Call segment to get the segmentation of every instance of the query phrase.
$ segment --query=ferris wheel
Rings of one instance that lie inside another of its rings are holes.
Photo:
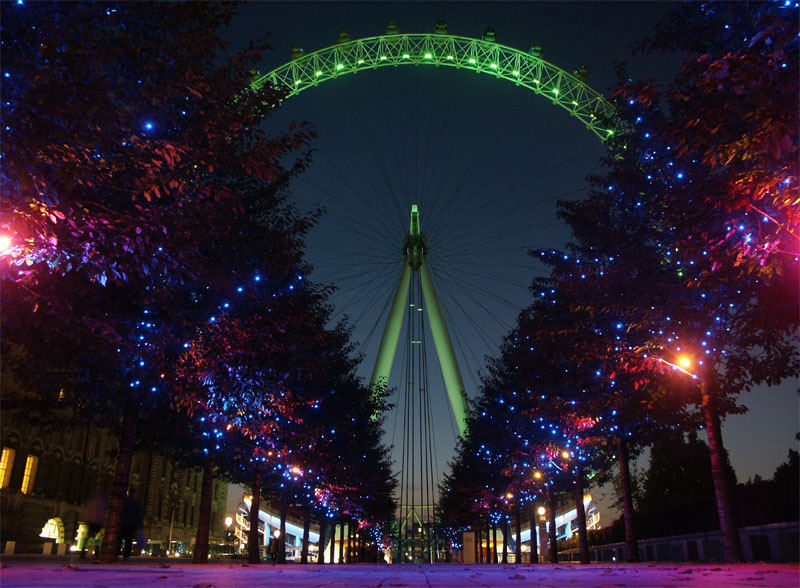
[[[354,39],[341,30],[336,44],[309,53],[295,45],[289,62],[251,81],[255,89],[268,83],[285,91],[286,100],[275,116],[278,127],[290,119],[310,119],[320,134],[311,168],[293,182],[292,193],[299,207],[326,209],[306,245],[316,281],[337,287],[331,301],[337,317],[347,316],[364,360],[364,375],[374,387],[390,389],[394,409],[384,423],[400,481],[396,550],[404,561],[436,561],[440,550],[434,511],[440,470],[466,428],[467,404],[480,385],[479,371],[530,298],[528,286],[537,269],[527,250],[562,245],[567,232],[555,219],[556,201],[582,197],[586,192],[585,175],[594,170],[607,139],[620,131],[612,104],[588,85],[585,67],[569,72],[545,61],[539,44],[523,51],[500,44],[490,28],[479,38],[450,35],[444,22],[436,23],[433,33],[403,34],[392,21],[383,35]],[[427,334],[433,334],[434,345],[426,344]]]

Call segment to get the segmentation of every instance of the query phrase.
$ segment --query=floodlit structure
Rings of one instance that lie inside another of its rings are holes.
[[[407,336],[407,360],[404,383],[398,387],[398,406],[403,412],[403,438],[400,462],[400,491],[395,560],[436,562],[444,545],[437,533],[437,521],[434,512],[438,491],[434,473],[436,453],[432,432],[431,397],[428,389],[425,338],[428,331],[432,334],[449,402],[459,434],[463,437],[467,428],[468,399],[427,259],[428,243],[422,230],[418,205],[411,206],[409,231],[404,237],[402,268],[386,322],[370,381],[377,394],[387,390],[397,348],[405,320]],[[541,45],[535,43],[526,51],[499,44],[494,30],[488,28],[479,39],[449,34],[447,24],[441,21],[435,24],[433,33],[402,34],[396,23],[390,22],[384,35],[354,39],[344,30],[339,33],[336,44],[308,53],[298,46],[293,47],[289,62],[265,74],[256,75],[250,85],[255,89],[268,85],[283,90],[284,100],[329,80],[386,67],[432,65],[485,74],[526,89],[566,111],[603,141],[622,131],[615,109],[603,96],[588,85],[586,68],[578,65],[572,73],[543,60]]]

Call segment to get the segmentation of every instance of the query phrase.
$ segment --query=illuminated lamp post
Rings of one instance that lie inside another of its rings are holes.
[[[227,516],[224,520],[225,530],[226,528],[225,536],[226,548],[233,543],[233,532],[231,526],[233,522],[233,518],[231,516]]]
[[[699,381],[699,388],[701,395],[701,404],[707,433],[712,477],[722,538],[723,556],[727,562],[740,562],[744,560],[737,528],[733,516],[733,512],[730,487],[725,478],[725,452],[721,432],[721,424],[717,402],[718,400],[719,384],[716,379],[710,376],[710,370],[706,369],[704,377],[690,371],[693,364],[692,358],[687,355],[682,355],[677,360],[677,365],[671,364],[680,371]],[[697,362],[702,366],[703,362]]]
[[[537,510],[538,519],[537,532],[539,540],[539,545],[544,546],[547,541],[547,510],[544,506],[540,506]],[[542,558],[544,558],[544,552],[542,552]]]
[[[539,545],[543,544],[543,540],[539,540],[538,525],[536,514],[536,504],[535,499],[531,502],[530,519],[529,518],[530,529],[530,563],[539,563]],[[538,485],[542,482],[543,476],[541,471],[535,470],[532,475],[533,482]],[[541,511],[544,507],[539,507]],[[541,496],[541,489],[539,492]],[[541,539],[544,538],[542,534]]]
[[[548,537],[548,551],[550,563],[558,563],[557,550],[556,523],[556,511],[552,487],[552,483],[549,479],[543,482],[547,509],[549,527],[547,535]],[[533,473],[534,479],[540,480],[544,480],[544,476],[541,472],[537,471]],[[556,468],[563,471],[561,467],[551,461]],[[569,453],[565,451],[563,453],[569,457]]]

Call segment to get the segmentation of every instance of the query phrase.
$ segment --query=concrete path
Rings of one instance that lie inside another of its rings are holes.
[[[196,566],[188,564],[137,564],[105,566],[94,564],[56,564],[4,561],[0,570],[0,587],[7,588],[79,587],[94,588],[182,587],[191,588],[304,588],[325,587],[358,588],[423,587],[429,588],[472,587],[570,587],[610,588],[615,587],[710,587],[731,588],[746,587],[797,588],[800,584],[800,568],[792,564],[688,565],[553,565],[549,564],[519,565],[466,565],[462,564],[420,565],[328,565],[324,566],[215,564]]]

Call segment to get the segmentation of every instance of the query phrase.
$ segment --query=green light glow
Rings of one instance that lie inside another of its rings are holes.
[[[384,67],[388,65],[427,64],[458,66],[478,72],[493,69],[496,77],[512,81],[517,85],[523,84],[556,105],[568,109],[571,114],[577,117],[595,134],[605,141],[615,131],[598,125],[600,117],[615,119],[615,111],[603,96],[588,86],[584,80],[564,75],[564,71],[534,55],[489,41],[449,35],[445,44],[443,35],[415,34],[392,34],[388,36],[371,37],[339,44],[297,57],[280,67],[253,80],[252,87],[257,89],[268,83],[289,88],[289,95],[294,95],[329,79],[340,78],[339,74],[350,68],[347,73],[361,72],[367,64],[371,68]],[[523,81],[523,69],[512,69],[512,63],[525,68]],[[579,96],[588,96],[587,100],[575,100]],[[533,79],[534,74],[539,74],[541,79]],[[388,49],[391,54],[381,52]],[[593,110],[599,111],[597,117]]]

